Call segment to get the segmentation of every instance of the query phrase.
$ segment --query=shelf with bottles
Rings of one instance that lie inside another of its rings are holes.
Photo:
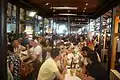
[[[25,20],[25,10],[22,8],[20,8],[20,20]]]
[[[44,28],[43,23],[43,17],[38,15],[36,15],[35,18],[35,27],[34,32],[35,30],[35,35],[37,36],[42,34]]]
[[[30,37],[30,40],[33,36],[33,26],[29,24],[26,24],[25,29],[26,35],[27,33]]]
[[[16,24],[16,6],[11,4],[12,3],[8,3],[7,12],[7,21],[5,22],[10,23]]]

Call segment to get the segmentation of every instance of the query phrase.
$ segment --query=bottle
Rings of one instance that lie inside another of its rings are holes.
[[[72,58],[71,65],[71,69],[73,69],[73,56]]]

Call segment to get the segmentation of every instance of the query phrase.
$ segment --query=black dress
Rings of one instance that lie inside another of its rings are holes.
[[[21,63],[20,58],[16,56],[13,54],[8,57],[9,65],[12,64],[13,64],[14,68],[12,73],[14,80],[20,80],[20,69]]]
[[[95,78],[95,80],[108,80],[108,74],[106,70],[105,71],[105,67],[104,69],[100,63],[93,63],[87,66],[87,71],[89,75],[90,76]]]

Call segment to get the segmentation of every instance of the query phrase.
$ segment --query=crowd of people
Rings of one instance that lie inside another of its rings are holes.
[[[22,36],[18,37],[15,36],[11,34],[12,35],[8,36],[8,52],[7,56],[8,68],[8,79],[11,80],[64,80],[66,72],[69,68],[72,76],[73,70],[76,70],[75,75],[81,79],[82,80],[108,80],[108,77],[107,72],[103,66],[101,64],[101,59],[99,51],[99,47],[97,38],[95,37],[91,40],[85,36],[81,35],[69,35],[62,37],[54,35],[52,37],[48,37],[48,35],[43,36],[35,37],[34,36],[32,40],[30,40],[28,35],[24,33]]]

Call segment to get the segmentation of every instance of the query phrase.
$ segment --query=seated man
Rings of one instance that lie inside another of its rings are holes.
[[[56,78],[59,80],[64,80],[58,69],[57,65],[57,61],[60,60],[60,56],[59,49],[57,48],[53,48],[51,51],[51,57],[44,62],[39,71],[39,72],[37,80],[54,80]]]

